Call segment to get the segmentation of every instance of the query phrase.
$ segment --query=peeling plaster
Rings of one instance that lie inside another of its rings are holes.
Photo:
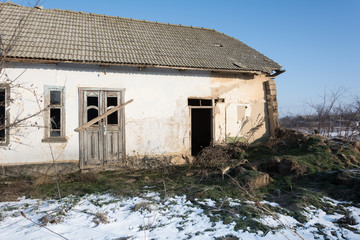
[[[225,103],[216,105],[215,111],[215,139],[218,141],[225,141],[228,139],[242,138],[243,137],[247,138],[246,133],[248,133],[251,128],[255,126],[257,122],[256,119],[266,118],[266,99],[263,84],[270,79],[264,75],[257,75],[251,76],[242,74],[236,75],[234,74],[223,77],[218,74],[213,74],[211,81],[212,85],[211,90],[213,98],[225,98]],[[269,136],[265,120],[265,124],[246,141],[251,142],[259,138]],[[238,116],[238,106],[245,106],[247,107],[242,118]]]
[[[135,159],[162,158],[169,162],[181,162],[181,159],[190,155],[190,131],[191,127],[190,112],[187,99],[191,97],[213,99],[224,98],[225,102],[218,102],[214,107],[214,139],[219,142],[226,141],[226,137],[233,137],[239,128],[237,111],[228,113],[232,105],[249,107],[245,114],[249,119],[250,125],[254,123],[254,118],[259,114],[264,118],[266,105],[263,83],[269,79],[264,75],[211,73],[203,71],[181,71],[166,69],[147,68],[140,71],[133,67],[107,67],[105,75],[103,67],[71,64],[46,65],[16,64],[10,64],[7,71],[12,78],[27,69],[18,81],[25,84],[32,84],[38,95],[42,98],[44,86],[65,86],[66,130],[67,143],[50,143],[56,159],[63,161],[79,160],[79,134],[73,131],[79,126],[79,103],[78,88],[83,87],[125,89],[125,100],[134,99],[132,103],[125,107],[126,152],[128,160]],[[0,156],[0,163],[14,163],[47,162],[51,160],[51,155],[48,143],[41,143],[44,133],[44,128],[22,128],[23,133],[18,140],[23,145],[13,141],[6,147],[12,150],[4,152]],[[25,91],[18,95],[19,89],[10,93],[16,100],[10,107],[11,112],[10,116],[15,116],[19,110],[23,116],[39,108],[31,93]],[[265,124],[249,141],[252,141],[267,135],[267,128]],[[43,125],[43,117],[39,116],[31,120]],[[235,122],[230,119],[235,116]],[[241,135],[246,131],[244,127]]]

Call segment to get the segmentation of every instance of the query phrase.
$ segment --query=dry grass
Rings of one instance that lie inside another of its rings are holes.
[[[99,174],[95,172],[87,172],[83,173],[78,172],[71,174],[65,177],[62,177],[61,181],[72,182],[95,182],[98,180]]]
[[[94,223],[98,225],[101,224],[99,223],[106,224],[110,222],[110,221],[107,215],[105,214],[107,213],[101,212],[97,212],[94,217],[93,220]]]
[[[0,185],[0,202],[5,201],[15,201],[21,196],[28,196],[30,191],[31,183],[28,181],[21,181],[18,180],[14,181],[2,182]]]

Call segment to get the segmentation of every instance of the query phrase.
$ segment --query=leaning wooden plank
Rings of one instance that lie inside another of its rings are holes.
[[[113,113],[122,108],[133,101],[133,99],[132,99],[121,105],[118,105],[114,107],[108,111],[101,115],[82,125],[74,130],[74,131],[79,132],[84,129],[91,126],[102,119]]]

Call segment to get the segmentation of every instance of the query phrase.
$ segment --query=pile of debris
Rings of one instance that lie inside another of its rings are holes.
[[[311,135],[283,128],[278,128],[276,138],[273,138],[266,142],[250,145],[245,145],[244,143],[232,144],[215,145],[204,148],[194,160],[192,165],[195,167],[205,169],[207,174],[221,176],[223,180],[225,175],[236,179],[249,189],[255,189],[269,185],[272,175],[288,176],[295,178],[305,175],[309,172],[309,165],[313,165],[321,169],[321,164],[316,159],[310,160],[305,164],[296,160],[302,154],[306,155],[310,150],[316,152],[313,154],[321,154],[325,152],[326,156],[331,156],[326,161],[334,161],[333,165],[337,165],[339,161],[345,167],[356,167],[360,162],[360,142],[348,142],[337,139],[330,139],[317,135]],[[257,151],[264,153],[255,158],[248,153]],[[288,152],[293,152],[298,150],[296,157],[292,157]]]

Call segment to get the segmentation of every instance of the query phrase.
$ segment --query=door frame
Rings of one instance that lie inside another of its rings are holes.
[[[192,97],[189,97],[188,100],[191,99],[207,100],[211,100],[212,102],[212,106],[199,106],[189,105],[188,103],[189,113],[189,155],[193,157],[192,152],[192,109],[212,109],[211,119],[211,130],[210,128],[211,134],[211,143],[215,142],[214,141],[215,131],[215,107],[216,103],[215,99],[211,98]]]
[[[79,121],[79,126],[80,126],[85,123],[83,121],[85,112],[83,106],[84,108],[84,92],[87,91],[103,91],[120,92],[121,94],[120,103],[124,103],[125,97],[125,88],[111,88],[91,87],[78,87],[78,95],[79,97],[78,104],[79,113],[78,117]],[[122,154],[121,159],[125,159],[126,157],[126,149],[125,138],[126,134],[125,129],[125,109],[121,109],[118,111],[122,111],[122,114],[120,114],[119,122],[119,129],[121,129],[121,147],[123,150]],[[83,140],[84,136],[84,132],[82,131],[80,132],[79,133],[79,153],[80,169],[82,169],[86,166],[92,166],[90,165],[85,165],[85,157],[84,142]],[[101,161],[100,166],[102,166],[106,165],[105,163],[106,159],[100,159]],[[102,113],[98,113],[99,115]]]

